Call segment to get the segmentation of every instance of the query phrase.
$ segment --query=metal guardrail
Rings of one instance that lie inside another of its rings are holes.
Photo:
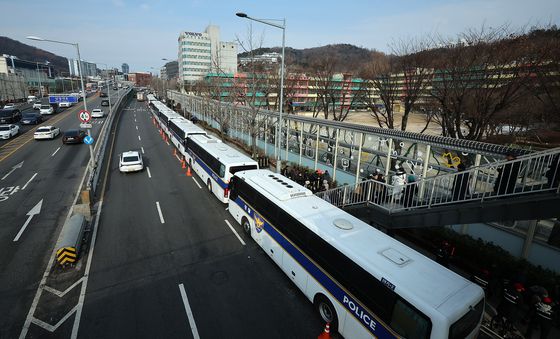
[[[101,169],[101,163],[103,159],[109,137],[108,131],[110,130],[113,124],[116,113],[120,111],[127,103],[133,89],[128,89],[128,91],[123,94],[112,107],[112,109],[107,119],[102,128],[95,146],[94,163],[94,168],[88,175],[88,179],[86,182],[86,188],[90,189],[91,193],[95,194],[100,175],[99,167]]]
[[[560,147],[523,156],[518,159],[480,166],[457,172],[418,180],[410,175],[404,174],[392,176],[390,184],[373,180],[362,181],[356,185],[347,185],[317,193],[318,196],[338,207],[360,204],[372,204],[391,213],[395,212],[453,204],[503,198],[545,192],[560,194]]]
[[[496,155],[514,154],[519,156],[530,153],[531,151],[500,145],[471,140],[457,139],[447,137],[430,135],[412,132],[388,129],[345,122],[308,117],[299,116],[294,114],[283,114],[283,118],[287,121],[302,122],[318,125],[344,129],[360,133],[373,134],[389,139],[389,138],[417,143],[425,143],[435,146],[463,152],[474,153],[491,156]],[[196,106],[200,107],[203,102],[215,105],[220,105],[239,112],[250,111],[251,108],[241,105],[223,102],[181,93],[176,91],[168,90],[167,95],[170,99],[188,106],[191,110]],[[278,112],[260,109],[258,114],[277,118]]]

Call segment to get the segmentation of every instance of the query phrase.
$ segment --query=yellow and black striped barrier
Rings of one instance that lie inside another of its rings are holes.
[[[84,216],[80,214],[75,214],[64,224],[56,246],[56,256],[57,262],[61,265],[72,264],[78,261],[79,253],[83,239],[84,230],[87,222]]]
[[[77,259],[77,252],[75,247],[63,247],[59,249],[58,249],[56,253],[56,257],[59,264],[63,265],[69,263],[74,263]]]

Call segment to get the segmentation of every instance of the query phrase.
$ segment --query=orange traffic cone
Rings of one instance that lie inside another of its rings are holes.
[[[192,175],[190,166],[188,166],[187,169],[186,176],[191,177]]]
[[[182,169],[188,168],[186,166],[186,162],[184,158],[182,158],[181,161]]]
[[[324,330],[318,337],[318,339],[330,339],[330,323],[327,322]]]
[[[177,156],[176,148],[173,147],[173,156],[177,157],[175,156]]]

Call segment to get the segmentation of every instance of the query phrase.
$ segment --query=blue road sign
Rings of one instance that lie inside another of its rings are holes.
[[[89,145],[93,144],[94,140],[91,136],[90,137],[89,135],[84,138],[84,143],[88,145]]]
[[[52,104],[63,102],[76,103],[77,103],[79,98],[76,96],[64,94],[60,95],[49,95],[49,103]]]

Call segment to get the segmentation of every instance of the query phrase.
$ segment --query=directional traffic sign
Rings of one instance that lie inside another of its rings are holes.
[[[91,116],[90,112],[85,110],[81,110],[78,115],[81,122],[86,123],[90,121],[91,120]]]
[[[88,145],[89,145],[93,144],[94,140],[91,136],[90,137],[89,135],[84,138],[84,143]]]
[[[79,101],[78,97],[74,95],[62,94],[55,94],[53,95],[49,95],[49,103],[52,104],[59,103],[63,102],[76,103]]]

